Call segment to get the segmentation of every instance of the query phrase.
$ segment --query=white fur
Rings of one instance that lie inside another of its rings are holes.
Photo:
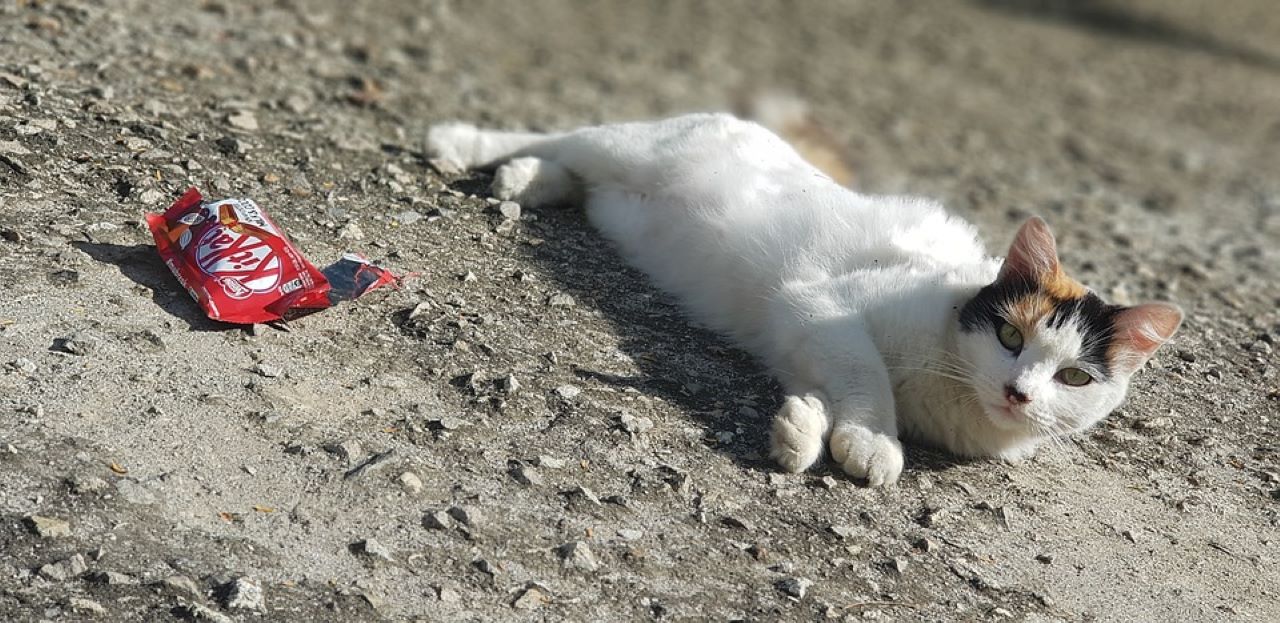
[[[1026,355],[1012,358],[991,332],[964,333],[958,328],[958,309],[998,275],[1000,261],[986,255],[973,227],[927,199],[865,196],[841,187],[804,161],[790,146],[760,126],[725,115],[691,115],[663,121],[602,126],[556,135],[491,132],[456,124],[432,128],[429,149],[466,167],[498,167],[493,192],[535,206],[572,200],[583,191],[589,221],[616,245],[625,258],[678,298],[697,320],[731,337],[769,366],[789,394],[773,423],[772,456],[789,472],[805,470],[820,458],[824,443],[845,471],[876,486],[896,482],[904,465],[898,430],[963,455],[1017,459],[1029,455],[1044,437],[1087,426],[1106,414],[1123,396],[1125,379],[1078,388],[1055,386],[1051,376],[1079,351],[1079,334],[1068,329],[1027,335]],[[1005,383],[1014,383],[1034,398],[1023,423],[1009,421],[987,403],[999,401]]]

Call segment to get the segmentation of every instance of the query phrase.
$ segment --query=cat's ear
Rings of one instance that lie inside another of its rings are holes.
[[[1019,229],[1001,268],[998,279],[1002,281],[1012,279],[1026,280],[1034,282],[1046,281],[1060,272],[1060,266],[1054,237],[1047,224],[1042,218],[1032,216]]]
[[[1171,338],[1179,327],[1183,319],[1183,312],[1178,306],[1167,303],[1147,303],[1122,309],[1114,318],[1114,333],[1111,357],[1114,364],[1130,371],[1135,370],[1148,360],[1157,348]]]

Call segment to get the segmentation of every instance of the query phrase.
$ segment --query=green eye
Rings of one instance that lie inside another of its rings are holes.
[[[1001,344],[1006,348],[1012,351],[1016,352],[1020,350],[1023,344],[1023,337],[1021,331],[1006,321],[998,330],[998,338]]]
[[[1055,377],[1057,380],[1069,386],[1083,386],[1088,384],[1093,381],[1093,377],[1086,372],[1078,368],[1064,368],[1057,373]]]

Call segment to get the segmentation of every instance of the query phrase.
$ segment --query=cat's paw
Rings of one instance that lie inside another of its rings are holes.
[[[804,471],[815,463],[821,456],[824,439],[828,426],[828,420],[824,406],[820,400],[812,396],[798,397],[789,395],[773,421],[770,456],[786,471],[793,473]]]
[[[474,161],[477,155],[480,132],[474,125],[460,123],[447,123],[432,126],[428,131],[427,142],[427,152],[428,156],[448,161],[464,169],[480,164]]]
[[[873,431],[863,426],[848,425],[835,427],[830,439],[830,449],[833,459],[840,464],[844,471],[853,477],[865,479],[869,486],[876,487],[892,485],[897,481],[903,469],[904,455],[901,444],[897,438]]]
[[[505,201],[514,201],[529,207],[539,207],[566,201],[570,199],[574,192],[575,186],[572,176],[565,168],[554,162],[533,157],[520,157],[505,163],[496,170],[491,189],[492,196]]]

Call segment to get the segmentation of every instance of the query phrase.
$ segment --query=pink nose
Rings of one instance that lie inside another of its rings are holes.
[[[1005,385],[1004,390],[1004,394],[1006,399],[1009,403],[1017,405],[1026,404],[1030,402],[1030,398],[1024,393],[1020,391],[1012,385]]]

